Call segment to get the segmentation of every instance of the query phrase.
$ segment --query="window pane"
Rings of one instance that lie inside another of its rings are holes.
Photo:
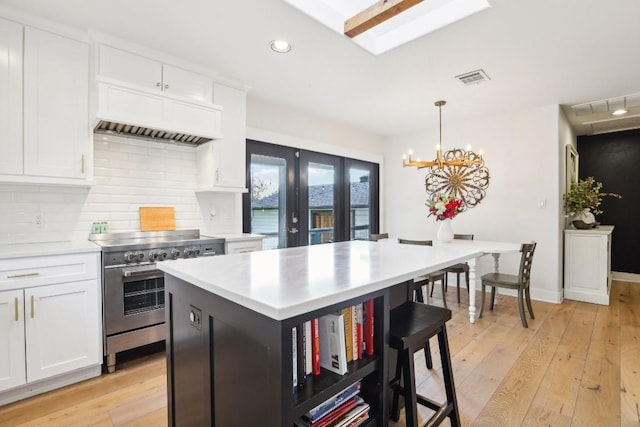
[[[309,237],[309,245],[331,242],[334,241],[334,180],[335,172],[333,166],[310,162],[307,171],[308,175]]]
[[[370,171],[364,170],[354,168],[350,168],[349,172],[350,180],[350,240],[368,240],[371,232],[370,215],[370,190],[369,186],[370,178]]]

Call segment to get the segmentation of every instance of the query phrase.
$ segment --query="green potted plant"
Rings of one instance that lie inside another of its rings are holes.
[[[565,210],[572,221],[574,227],[581,229],[586,229],[594,227],[596,223],[594,215],[603,213],[599,207],[601,203],[602,197],[609,196],[619,198],[623,197],[615,193],[603,193],[600,191],[603,184],[595,180],[593,176],[588,178],[572,183],[571,187],[567,193],[563,196],[565,203]]]

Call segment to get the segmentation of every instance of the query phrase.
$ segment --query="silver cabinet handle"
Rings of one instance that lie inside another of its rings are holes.
[[[7,276],[7,278],[11,279],[18,278],[23,278],[39,276],[41,274],[37,272],[33,272],[31,273],[27,273],[11,275]]]
[[[19,300],[16,296],[16,298],[14,298],[14,313],[15,321],[19,321]]]
[[[31,317],[33,320],[34,316],[34,297],[32,294],[30,300]]]
[[[168,89],[169,87],[168,83],[167,85],[166,83],[164,86],[164,89]]]
[[[162,86],[161,82],[156,82],[156,87],[161,87]]]

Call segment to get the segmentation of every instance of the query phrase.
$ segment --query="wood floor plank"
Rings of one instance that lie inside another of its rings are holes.
[[[498,425],[516,426],[521,424],[528,410],[532,400],[543,378],[550,361],[558,346],[560,338],[538,332],[512,366],[507,376],[495,392],[473,425],[481,426]]]
[[[639,307],[640,295],[640,286],[635,286],[623,283],[620,302],[620,336],[621,410],[621,426],[634,425],[640,424],[640,311]]]
[[[607,358],[603,359],[587,359],[573,418],[575,425],[583,425],[598,422],[600,426],[620,425],[620,388],[619,365],[610,362]]]
[[[557,412],[535,404],[532,404],[522,425],[524,427],[570,427],[573,419],[569,416],[560,414]]]

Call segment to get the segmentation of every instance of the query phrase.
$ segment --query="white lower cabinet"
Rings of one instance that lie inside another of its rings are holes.
[[[24,295],[23,290],[0,291],[0,391],[22,385],[26,384],[25,347],[24,309],[23,311]]]
[[[93,376],[99,375],[102,362],[102,327],[100,282],[98,273],[99,253],[47,256],[0,260],[0,405]],[[83,371],[91,367],[93,374]],[[72,377],[79,372],[83,372],[79,377]]]
[[[225,246],[225,254],[243,253],[247,252],[260,251],[263,249],[263,237],[258,239],[245,240],[237,241],[226,241]]]
[[[598,226],[600,227],[587,230],[579,230],[573,229],[565,230],[564,283],[564,297],[568,299],[600,304],[609,305],[609,297],[611,281],[611,236],[614,226]]]
[[[100,344],[102,337],[100,318],[101,312],[96,307],[98,288],[96,280],[37,287],[25,290],[25,327],[27,382],[36,381],[97,363],[101,361]]]

